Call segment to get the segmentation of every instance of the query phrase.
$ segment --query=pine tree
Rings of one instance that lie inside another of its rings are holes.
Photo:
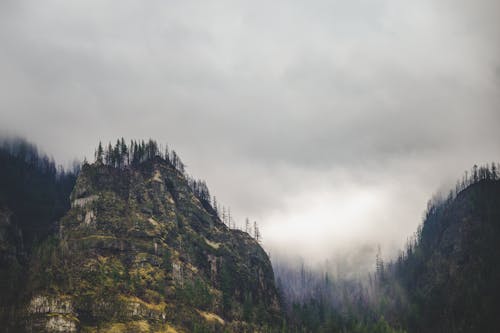
[[[219,217],[218,205],[217,201],[216,196],[213,196],[213,199],[212,206],[215,212],[217,217]]]
[[[103,149],[101,141],[99,141],[99,144],[96,153],[96,162],[101,163],[102,165],[103,161]]]
[[[379,279],[383,279],[384,273],[384,264],[381,253],[381,248],[379,244],[377,248],[376,259],[376,270],[377,276]]]
[[[123,137],[121,138],[120,147],[120,154],[121,160],[123,165],[128,165],[129,163],[129,159],[128,148]]]

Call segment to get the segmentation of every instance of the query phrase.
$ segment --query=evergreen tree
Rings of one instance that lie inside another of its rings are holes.
[[[111,144],[112,143],[109,143],[105,153],[105,164],[108,165],[112,165],[114,164],[113,155],[113,150]]]
[[[381,253],[381,248],[379,244],[377,248],[376,259],[376,269],[377,277],[381,280],[383,279],[384,275],[384,264]]]
[[[123,165],[128,165],[129,163],[129,157],[128,148],[123,137],[121,138],[120,147],[120,153],[122,164]]]
[[[101,141],[100,141],[97,149],[95,158],[98,163],[103,163],[103,149]]]
[[[120,150],[120,143],[118,139],[112,151],[112,163],[114,167],[121,167]]]
[[[217,201],[216,196],[213,196],[212,206],[216,214],[216,216],[219,216],[218,204]]]

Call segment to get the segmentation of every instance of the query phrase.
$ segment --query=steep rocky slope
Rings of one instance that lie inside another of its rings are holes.
[[[242,231],[229,229],[220,221],[210,203],[195,194],[183,174],[162,158],[158,156],[137,165],[117,168],[99,162],[83,166],[71,195],[71,208],[60,221],[59,232],[34,249],[30,265],[25,318],[27,329],[31,331],[139,332],[212,331],[250,331],[259,327],[264,330],[279,322],[280,310],[271,264],[266,254],[256,241]]]

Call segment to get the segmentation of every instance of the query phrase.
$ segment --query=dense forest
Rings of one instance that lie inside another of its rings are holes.
[[[70,208],[69,195],[74,185],[80,166],[78,162],[74,162],[72,170],[66,170],[61,166],[57,166],[53,159],[44,154],[39,152],[36,146],[22,139],[9,139],[0,143],[0,208],[9,208],[12,223],[22,234],[24,249],[29,251],[32,244],[38,239],[42,239],[52,230],[51,226]]]
[[[374,259],[374,272],[360,278],[347,278],[334,275],[327,269],[320,269],[297,264],[275,261],[274,266],[278,284],[287,313],[289,332],[496,332],[500,322],[496,312],[500,307],[500,290],[497,285],[500,278],[500,259],[498,255],[500,235],[500,187],[499,164],[493,164],[482,166],[475,166],[461,178],[447,196],[437,195],[429,201],[423,222],[396,259],[385,262],[379,249]]]
[[[0,290],[1,294],[0,303],[0,323],[8,315],[5,310],[6,306],[17,301],[21,290],[27,285],[27,266],[32,250],[51,234],[57,233],[58,228],[58,221],[61,217],[70,207],[69,197],[74,185],[79,168],[79,163],[74,163],[73,169],[68,171],[60,166],[56,166],[54,160],[42,153],[33,145],[22,139],[11,139],[1,142],[0,147]]]

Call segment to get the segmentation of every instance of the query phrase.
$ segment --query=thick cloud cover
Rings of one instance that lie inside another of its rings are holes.
[[[359,245],[381,243],[386,254],[393,253],[417,227],[429,196],[447,185],[473,164],[500,160],[500,5],[496,0],[474,1],[428,0],[418,1],[374,0],[340,1],[137,1],[133,0],[29,1],[5,0],[0,3],[0,128],[4,133],[26,136],[63,162],[75,157],[91,156],[98,140],[108,141],[120,136],[128,138],[152,138],[169,143],[180,152],[192,174],[206,179],[214,193],[231,208],[240,223],[246,215],[260,222],[266,247],[273,251],[322,259]]]

